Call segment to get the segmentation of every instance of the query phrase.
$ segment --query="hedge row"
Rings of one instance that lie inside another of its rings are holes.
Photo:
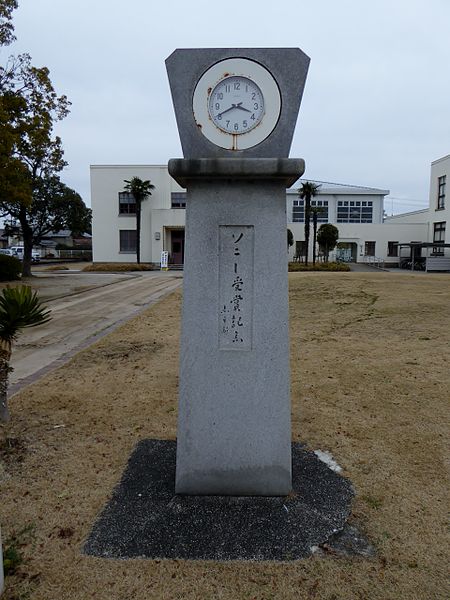
[[[305,271],[325,271],[346,272],[350,271],[350,267],[346,263],[328,262],[317,262],[314,266],[310,262],[307,266],[303,263],[299,262],[290,262],[288,271],[292,272]]]

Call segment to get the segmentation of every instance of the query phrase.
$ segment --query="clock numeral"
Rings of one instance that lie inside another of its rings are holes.
[[[255,102],[254,105],[254,110],[258,110],[259,106],[259,104]]]
[[[234,123],[234,130],[236,130],[236,132],[239,128],[239,127],[238,123]]]
[[[216,120],[222,120],[222,114],[218,114],[216,118],[218,119]]]
[[[228,93],[231,91],[231,86],[228,84],[226,84],[225,87],[225,92]]]
[[[235,82],[234,85],[234,90],[240,90],[240,82]]]
[[[256,98],[256,92],[253,92],[252,95],[252,100],[255,100]]]
[[[253,120],[255,120],[255,114],[253,113],[250,118]]]
[[[230,124],[230,120],[227,120],[226,123],[226,127],[229,128]]]
[[[217,100],[223,100],[223,93],[219,92],[221,93],[217,93],[216,96]]]
[[[217,101],[215,104],[215,109],[218,110],[220,109],[220,105]]]
[[[243,120],[243,128],[247,128],[248,125],[247,120]]]

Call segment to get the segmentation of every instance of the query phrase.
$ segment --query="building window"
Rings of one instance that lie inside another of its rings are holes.
[[[136,230],[119,230],[120,240],[120,252],[125,252],[136,253]]]
[[[373,201],[353,201],[339,200],[337,208],[337,223],[373,223]]]
[[[321,209],[317,216],[317,223],[328,223],[328,200],[319,200],[311,199],[311,207],[317,207]],[[304,199],[297,199],[293,201],[293,205],[292,222],[304,222],[305,218],[305,203]],[[310,215],[311,219],[312,222],[312,215]]]
[[[444,209],[445,207],[445,195],[446,179],[446,175],[444,175],[438,178],[438,190],[437,209]]]
[[[186,208],[186,192],[172,192],[171,195],[171,207],[174,208]]]
[[[388,257],[398,257],[398,241],[389,241],[388,244]]]
[[[298,261],[299,260],[306,255],[306,242],[304,241],[296,241],[295,244],[295,257]]]
[[[119,214],[136,214],[136,205],[134,197],[131,193],[127,192],[119,192]]]
[[[374,241],[366,241],[365,244],[365,255],[368,256],[375,256],[375,250],[376,242]]]
[[[445,244],[445,238],[446,222],[438,222],[434,223],[433,242],[436,243],[440,243]],[[444,254],[444,250],[443,246],[433,247],[433,254]]]

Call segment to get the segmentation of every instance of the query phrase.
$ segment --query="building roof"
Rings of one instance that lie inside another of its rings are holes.
[[[450,154],[445,156],[444,156],[433,161],[432,162],[431,164],[434,165],[442,161],[444,161],[450,158]]]
[[[288,189],[288,193],[298,193],[298,188],[304,183],[308,181],[320,186],[319,193],[325,194],[362,195],[382,195],[384,196],[390,194],[389,190],[349,184],[321,181],[304,178],[300,178]]]
[[[386,216],[384,219],[386,221],[392,220],[397,218],[401,218],[413,215],[428,213],[429,209],[430,208],[423,208],[425,209],[420,209],[418,210],[401,213],[400,213],[393,215]]]
[[[44,237],[44,239],[53,238],[67,238],[71,237],[82,238],[92,238],[91,234],[85,233],[82,234],[77,236],[72,236],[72,234],[70,230],[59,230],[59,231],[47,233]]]

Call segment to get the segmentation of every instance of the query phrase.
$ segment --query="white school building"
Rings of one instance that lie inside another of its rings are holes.
[[[429,205],[426,209],[384,218],[384,198],[390,192],[384,189],[320,182],[319,194],[312,200],[312,206],[319,206],[318,225],[328,222],[336,225],[339,231],[339,243],[334,255],[341,260],[357,262],[380,262],[394,266],[410,256],[412,245],[415,258],[450,259],[450,247],[446,248],[443,244],[450,244],[450,232],[446,226],[450,218],[450,202],[446,198],[446,180],[450,175],[450,154],[433,162],[431,166]],[[124,191],[124,181],[136,176],[143,180],[150,180],[155,187],[150,198],[142,203],[141,228],[141,262],[159,264],[162,250],[169,253],[169,265],[182,265],[184,261],[184,237],[186,193],[170,176],[166,166],[142,165],[92,165],[91,170],[91,192],[93,216],[93,262],[136,262],[136,220],[134,199]],[[298,190],[305,178],[295,183],[286,193],[287,228],[293,232],[294,244],[289,251],[289,259],[293,260],[304,255],[304,201],[299,198]]]

